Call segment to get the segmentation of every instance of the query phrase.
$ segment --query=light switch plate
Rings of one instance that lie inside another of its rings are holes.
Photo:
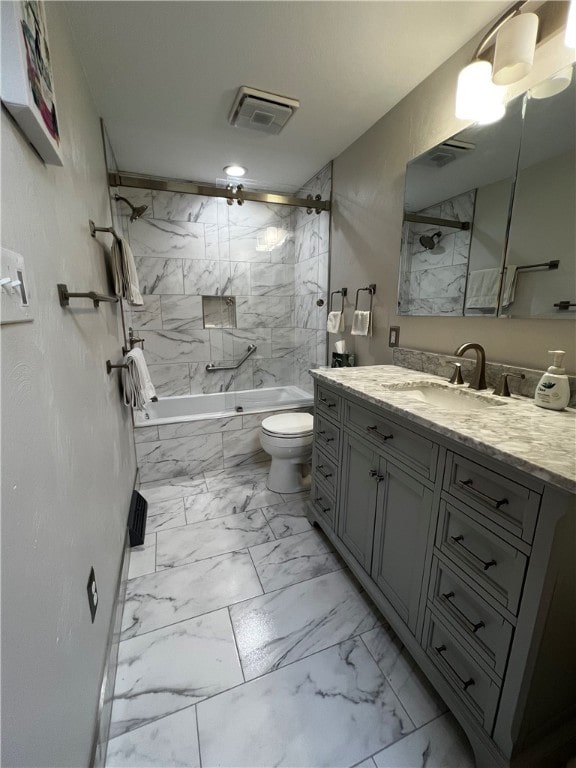
[[[391,326],[389,329],[389,347],[398,347],[399,343],[400,326]]]
[[[0,295],[0,324],[26,322],[33,321],[30,305],[30,297],[25,273],[23,256],[6,248],[0,247]],[[10,284],[19,280],[19,285],[14,286]]]

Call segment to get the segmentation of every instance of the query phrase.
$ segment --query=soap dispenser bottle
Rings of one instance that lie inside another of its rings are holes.
[[[536,405],[545,408],[555,410],[560,410],[566,407],[570,399],[570,394],[569,381],[562,366],[563,358],[566,352],[559,350],[548,352],[554,356],[553,363],[544,374],[537,385],[534,397]]]

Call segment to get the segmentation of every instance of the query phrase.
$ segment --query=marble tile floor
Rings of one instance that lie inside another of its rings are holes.
[[[473,756],[463,733],[319,529],[312,527],[305,518],[307,494],[280,495],[266,489],[267,465],[146,483],[140,489],[150,504],[145,546],[132,548],[106,764],[110,768],[123,766],[169,768],[173,766],[252,766],[400,768],[474,768]]]

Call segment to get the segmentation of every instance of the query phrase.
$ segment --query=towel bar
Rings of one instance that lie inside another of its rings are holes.
[[[550,260],[550,261],[517,267],[517,272],[524,271],[528,271],[534,269],[539,269],[544,268],[550,270],[555,270],[559,268],[560,260]]]
[[[119,298],[115,296],[108,296],[91,291],[87,292],[70,292],[68,289],[66,284],[57,284],[59,302],[62,307],[66,307],[69,306],[69,298],[88,298],[92,300],[95,308],[98,308],[100,302],[117,303]]]
[[[113,368],[114,369],[128,369],[129,366],[126,364],[119,364],[113,365],[110,360],[106,360],[106,369],[108,374],[111,374]]]
[[[339,311],[344,312],[344,299],[347,295],[347,288],[343,287],[342,289],[330,292],[330,299],[329,312],[333,311],[333,301],[334,301],[333,297],[337,294],[341,294],[341,307]]]
[[[122,351],[124,355],[130,350],[133,349],[136,344],[141,344],[143,349],[145,339],[137,338],[134,334],[132,327],[129,327],[129,335],[128,339],[129,343],[129,347],[127,348],[123,346]]]
[[[120,239],[119,235],[116,232],[113,227],[99,227],[95,225],[94,221],[89,220],[89,226],[91,237],[95,238],[97,232],[106,232],[112,234],[115,239],[119,241]]]
[[[355,306],[355,311],[359,310],[358,309],[359,297],[359,293],[363,291],[368,291],[370,294],[370,300],[369,311],[372,312],[373,301],[373,297],[375,293],[376,289],[376,284],[371,284],[367,287],[357,289],[356,293]]]

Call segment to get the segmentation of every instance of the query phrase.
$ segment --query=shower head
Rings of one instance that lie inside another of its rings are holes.
[[[130,221],[134,221],[140,218],[143,214],[148,208],[148,205],[135,206],[126,198],[116,194],[114,197],[115,201],[122,200],[130,207],[132,212],[130,216]]]
[[[442,236],[442,232],[438,231],[432,235],[424,235],[420,236],[419,241],[422,246],[428,250],[433,250],[436,246]]]

